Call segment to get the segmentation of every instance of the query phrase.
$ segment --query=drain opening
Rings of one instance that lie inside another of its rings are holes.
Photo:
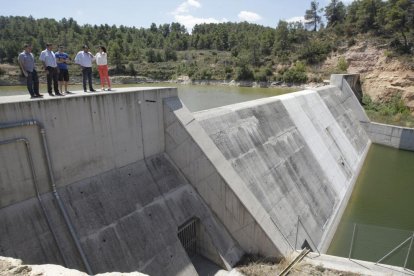
[[[178,237],[181,243],[189,257],[190,257],[194,256],[197,252],[197,223],[198,219],[194,218],[182,225],[178,228]]]
[[[305,240],[302,245],[301,248],[302,249],[306,249],[304,248],[309,249],[310,249],[312,253],[313,252],[314,252],[312,248],[306,239]]]

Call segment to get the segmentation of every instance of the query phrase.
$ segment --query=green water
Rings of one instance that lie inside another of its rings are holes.
[[[373,261],[377,261],[412,235],[414,230],[414,152],[399,150],[379,145],[373,144],[369,151],[356,183],[355,187],[329,249],[327,253],[333,255],[348,257],[350,252],[353,231],[354,235],[351,258]],[[410,244],[409,240],[381,263],[403,266]],[[407,268],[414,269],[414,252],[410,253]],[[411,249],[414,251],[414,243]],[[354,233],[354,223],[356,225]]]
[[[217,107],[266,97],[275,96],[300,90],[299,88],[262,88],[242,87],[224,86],[202,85],[183,85],[167,83],[153,83],[155,84],[123,85],[114,85],[113,87],[115,91],[117,87],[129,87],[133,86],[146,87],[177,87],[179,96],[189,110],[193,112]],[[0,96],[23,95],[28,94],[25,86],[0,86]],[[82,85],[69,85],[69,91],[82,91]],[[41,83],[40,88],[41,93],[46,93],[46,85]]]

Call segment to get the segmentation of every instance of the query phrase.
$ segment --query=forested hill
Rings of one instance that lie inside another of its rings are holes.
[[[16,58],[24,43],[32,43],[35,56],[39,54],[47,42],[64,45],[69,55],[74,56],[81,48],[82,44],[88,44],[94,53],[97,45],[106,45],[113,74],[138,74],[159,79],[169,79],[182,75],[186,75],[196,79],[227,79],[267,81],[280,80],[288,82],[304,82],[308,80],[308,72],[315,69],[331,53],[352,45],[359,39],[369,39],[385,46],[394,55],[406,55],[412,53],[414,32],[414,0],[357,0],[348,5],[336,0],[332,0],[326,7],[321,7],[317,1],[312,1],[308,9],[303,11],[307,23],[279,21],[273,28],[246,23],[197,24],[190,33],[183,25],[176,23],[157,25],[153,23],[149,28],[101,25],[79,25],[73,18],[57,20],[51,19],[37,19],[26,17],[0,16],[0,63],[16,63]],[[336,69],[340,71],[346,70],[346,60]]]

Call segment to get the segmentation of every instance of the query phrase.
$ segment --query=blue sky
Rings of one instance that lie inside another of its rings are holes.
[[[310,6],[310,0],[187,0],[154,0],[150,1],[116,0],[112,1],[104,0],[99,1],[93,0],[46,1],[42,0],[0,0],[0,15],[7,16],[27,16],[31,15],[35,18],[54,18],[58,20],[71,17],[81,24],[102,24],[132,26],[149,28],[152,23],[160,24],[178,22],[186,26],[189,32],[195,24],[204,23],[235,22],[247,21],[265,26],[275,27],[279,20],[297,20],[304,17],[305,12]],[[325,7],[331,0],[319,0],[320,7]],[[353,0],[342,0],[346,5]]]

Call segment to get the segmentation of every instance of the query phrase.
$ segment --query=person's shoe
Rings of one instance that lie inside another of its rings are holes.
[[[58,96],[64,96],[64,95],[58,92],[55,92],[55,95]]]
[[[30,99],[34,99],[38,97],[35,95],[33,96],[31,96]]]
[[[56,96],[52,93],[47,93],[51,96]]]
[[[69,91],[65,91],[66,94],[76,94],[74,93]]]
[[[96,90],[92,89],[90,89],[90,92],[96,92]]]
[[[108,88],[107,91],[112,91],[112,89],[110,88]]]
[[[35,97],[43,98],[42,97],[44,96],[41,94],[36,94]]]

